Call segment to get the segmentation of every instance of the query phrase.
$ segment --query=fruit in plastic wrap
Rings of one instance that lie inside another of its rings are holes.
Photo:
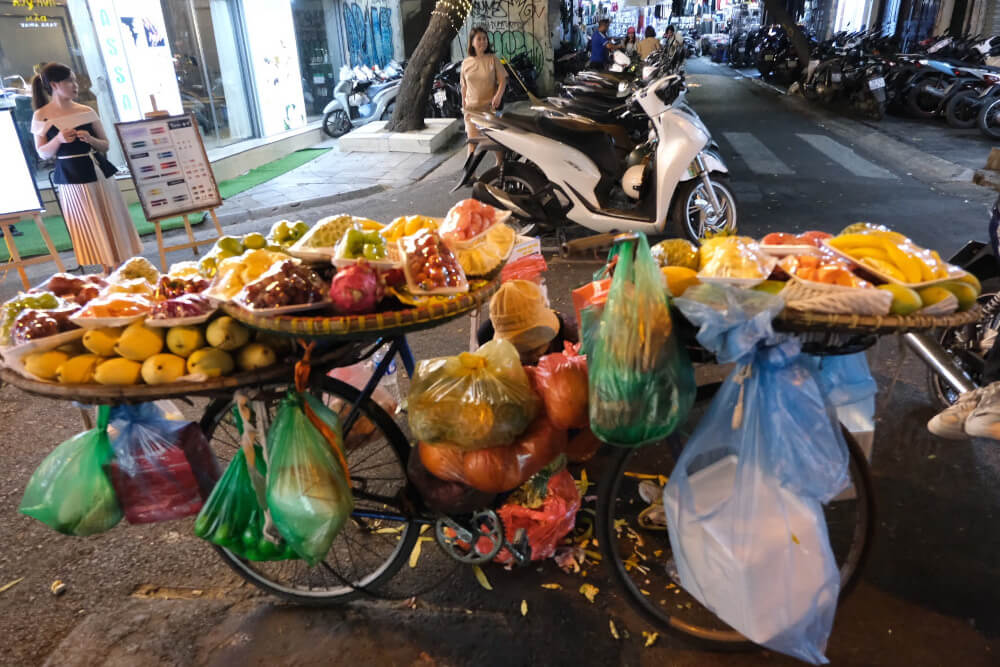
[[[102,289],[106,286],[105,278],[96,275],[81,277],[66,273],[57,273],[50,276],[45,282],[29,291],[33,293],[47,291],[70,302],[74,302],[78,305],[83,306],[92,299],[97,297]]]
[[[207,289],[209,285],[209,281],[199,276],[195,276],[184,278],[167,275],[161,277],[157,285],[154,296],[156,300],[166,300],[189,294],[197,294]]]
[[[11,345],[11,335],[14,322],[22,311],[29,309],[49,310],[61,307],[63,303],[58,297],[50,292],[34,292],[36,293],[21,294],[5,302],[0,309],[0,344],[7,346]]]
[[[244,306],[257,309],[266,309],[292,305],[316,303],[323,301],[328,288],[320,277],[314,271],[292,260],[286,260],[273,265],[261,277],[245,286],[233,300]]]
[[[871,284],[863,280],[853,273],[849,265],[842,259],[827,254],[819,256],[813,255],[790,255],[783,258],[779,262],[779,266],[787,273],[803,280],[841,286],[857,288],[871,288]]]
[[[199,316],[212,311],[215,307],[210,300],[198,294],[183,294],[185,295],[154,303],[150,312],[150,318],[157,320],[182,318]]]
[[[467,241],[479,235],[495,224],[500,216],[500,212],[496,208],[473,199],[467,199],[455,204],[449,211],[439,227],[439,232],[444,240],[449,243]]]
[[[332,305],[335,311],[342,314],[362,314],[374,312],[384,293],[377,272],[371,265],[364,261],[360,261],[356,264],[345,268],[338,271],[332,280],[329,294]]]
[[[408,285],[413,290],[419,292],[432,292],[443,289],[464,291],[468,289],[464,273],[455,256],[437,233],[427,230],[422,230],[414,235],[405,237],[399,242],[403,254]]]
[[[516,238],[516,232],[506,224],[496,224],[488,230],[482,242],[471,248],[455,250],[459,262],[467,276],[484,276],[495,270],[510,253]]]
[[[949,277],[955,269],[942,260],[937,252],[919,247],[903,235],[896,232],[875,230],[871,231],[840,235],[829,240],[828,244],[862,264],[899,282],[916,283]]]
[[[161,273],[151,262],[143,257],[134,257],[127,260],[112,273],[107,279],[108,283],[121,283],[132,280],[139,279],[143,279],[150,285],[156,285],[159,280]]]
[[[91,301],[78,312],[77,316],[85,318],[107,318],[130,317],[145,315],[150,312],[152,305],[148,299],[140,295],[115,293],[99,297]]]
[[[661,270],[667,282],[667,287],[672,296],[677,297],[683,295],[684,291],[690,287],[700,283],[697,274],[694,270],[685,267],[677,266],[664,266]]]
[[[335,248],[348,230],[353,229],[368,231],[378,231],[382,226],[375,221],[346,214],[339,214],[321,219],[303,237],[300,245],[310,248]]]
[[[11,341],[15,346],[35,340],[46,338],[78,327],[67,319],[74,312],[75,308],[64,309],[42,310],[28,309],[20,313],[14,323],[11,333]]]
[[[698,247],[685,239],[667,239],[654,245],[651,249],[653,257],[661,267],[670,266],[684,267],[696,271],[699,267],[700,252]]]
[[[762,252],[756,242],[745,237],[723,236],[703,240],[700,252],[700,264],[699,275],[713,277],[766,279],[774,265],[774,259]]]
[[[141,321],[137,321],[126,327],[115,343],[114,350],[117,355],[140,363],[162,351],[164,344],[165,334],[163,329],[148,327]]]
[[[450,442],[466,449],[476,449],[507,444],[514,441],[527,427],[539,412],[539,400],[531,388],[516,348],[508,341],[494,340],[482,346],[477,352],[420,361],[411,383],[409,398],[409,423],[414,437],[425,442]]]
[[[540,358],[533,374],[533,387],[542,399],[548,419],[559,429],[585,428],[589,423],[588,400],[588,371],[586,357],[577,353],[570,344],[566,344],[565,352],[548,354]]]
[[[438,228],[438,221],[430,217],[419,215],[412,215],[398,217],[380,231],[380,233],[388,243],[393,243],[406,236],[412,235],[423,229],[428,229],[435,232]]]
[[[336,246],[336,257],[347,259],[365,259],[371,261],[386,259],[387,251],[385,239],[376,231],[366,231],[353,226],[346,231]]]
[[[250,337],[250,331],[242,324],[230,316],[223,316],[212,321],[208,326],[205,333],[205,338],[210,346],[225,351],[234,351],[247,343]]]
[[[190,374],[202,374],[208,377],[216,377],[227,375],[232,372],[235,366],[232,356],[227,352],[213,348],[201,348],[192,353],[188,358],[187,369]]]

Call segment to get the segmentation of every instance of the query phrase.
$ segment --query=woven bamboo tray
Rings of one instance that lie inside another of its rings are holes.
[[[30,394],[63,401],[74,401],[90,405],[138,403],[196,396],[231,396],[235,390],[244,387],[258,387],[271,384],[292,383],[293,379],[294,363],[279,363],[267,368],[244,372],[199,382],[180,382],[157,385],[130,385],[126,386],[91,384],[61,384],[28,378],[7,367],[0,368],[0,380]],[[338,366],[348,365],[356,361],[358,350],[365,346],[359,344],[340,346],[313,359],[311,364],[314,369],[323,370]]]
[[[826,331],[866,334],[884,334],[903,333],[911,331],[950,328],[970,324],[980,320],[981,310],[978,305],[967,311],[944,316],[911,315],[907,316],[875,316],[830,314],[798,311],[787,309],[781,312],[775,320],[775,329],[790,332],[803,332]]]
[[[479,307],[486,303],[499,286],[499,271],[489,280],[471,281],[469,293],[437,299],[421,306],[364,315],[346,316],[304,314],[300,315],[268,316],[257,315],[235,304],[223,304],[222,309],[232,317],[251,327],[271,332],[301,337],[330,339],[339,341],[372,339],[382,337],[393,337],[439,326]]]

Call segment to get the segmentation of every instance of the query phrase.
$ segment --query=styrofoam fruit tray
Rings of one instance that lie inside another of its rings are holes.
[[[458,285],[454,287],[444,287],[427,290],[420,289],[410,273],[405,251],[403,247],[403,239],[397,242],[400,254],[403,258],[402,266],[406,280],[407,285],[407,289],[413,296],[434,296],[436,295],[447,296],[464,293],[467,293],[469,289],[467,278],[456,257],[454,257],[460,273],[460,280]]]
[[[86,333],[84,329],[78,328],[43,338],[32,340],[22,344],[0,348],[0,354],[8,366],[17,370],[22,367],[20,360],[29,353],[51,350],[81,338]]]
[[[853,287],[805,280],[793,275],[781,293],[785,299],[787,308],[800,311],[836,314],[851,314],[876,316],[889,314],[893,298],[890,292],[872,287]]]
[[[75,315],[68,318],[76,325],[84,329],[89,329],[111,327],[122,327],[147,318],[149,313],[135,315],[118,317],[90,317]]]
[[[486,235],[496,224],[506,224],[508,220],[512,217],[512,212],[500,209],[496,209],[497,213],[492,224],[490,225],[479,234],[469,239],[462,241],[456,239],[454,240],[447,239],[441,232],[439,227],[438,232],[449,247],[456,249],[469,249],[474,247],[485,240]]]
[[[843,258],[848,261],[860,271],[865,272],[877,278],[884,283],[890,283],[904,286],[916,290],[935,285],[952,280],[959,279],[968,274],[966,271],[956,266],[946,263],[948,267],[948,276],[941,278],[937,278],[927,281],[912,283],[901,281],[890,276],[868,265],[862,263],[848,254],[832,246],[825,244],[825,247],[832,251],[836,255]]]
[[[379,260],[364,260],[374,268],[380,271],[385,271],[400,268],[403,262],[400,250],[396,244],[387,243],[386,252],[386,258]],[[339,269],[345,268],[357,264],[360,258],[350,258],[334,256],[332,259],[332,264]]]
[[[146,326],[157,328],[166,328],[178,326],[191,326],[201,324],[205,322],[215,314],[216,309],[214,308],[204,313],[199,315],[183,317],[169,318],[162,318],[158,319],[150,317],[146,321]]]

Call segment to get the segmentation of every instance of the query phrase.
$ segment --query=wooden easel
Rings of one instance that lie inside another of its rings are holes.
[[[4,234],[4,240],[8,249],[10,258],[7,263],[8,267],[16,268],[19,273],[25,290],[30,289],[30,283],[24,268],[26,266],[53,261],[61,273],[66,270],[54,246],[38,211],[28,213],[23,213],[0,218],[0,227]],[[48,251],[47,255],[43,255],[27,259],[22,259],[13,239],[13,226],[30,216],[33,219],[43,239]]]
[[[199,246],[214,244],[223,234],[222,229],[214,208],[204,211],[210,214],[218,236],[199,241],[195,239],[191,225],[189,215],[199,211],[190,211],[182,216],[189,243],[168,246],[164,246],[161,225],[161,220],[177,216],[173,215],[149,221],[154,224],[161,269],[165,274],[169,268],[166,262],[166,253],[171,252],[192,249],[197,258]],[[146,120],[168,117],[170,112],[158,109],[155,95],[150,95],[150,100],[154,110],[145,114]]]
[[[194,255],[198,257],[198,247],[213,244],[224,235],[214,207],[206,211],[211,217],[218,235],[201,241],[195,239],[189,217],[189,213],[182,216],[189,242],[170,246],[164,246],[161,224],[163,218],[151,220],[155,228],[161,270],[167,273],[166,253],[189,249],[194,250]]]

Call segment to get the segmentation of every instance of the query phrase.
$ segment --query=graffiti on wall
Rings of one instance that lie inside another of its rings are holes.
[[[344,21],[347,40],[347,48],[351,66],[360,65],[377,65],[383,68],[394,56],[392,25],[392,9],[386,5],[385,0],[370,0],[361,2],[344,3]]]
[[[508,59],[525,52],[533,63],[537,71],[541,72],[544,64],[545,52],[537,36],[548,33],[547,0],[472,0],[472,7],[470,11],[468,25],[472,27],[480,26],[486,29],[493,49],[500,57]]]

